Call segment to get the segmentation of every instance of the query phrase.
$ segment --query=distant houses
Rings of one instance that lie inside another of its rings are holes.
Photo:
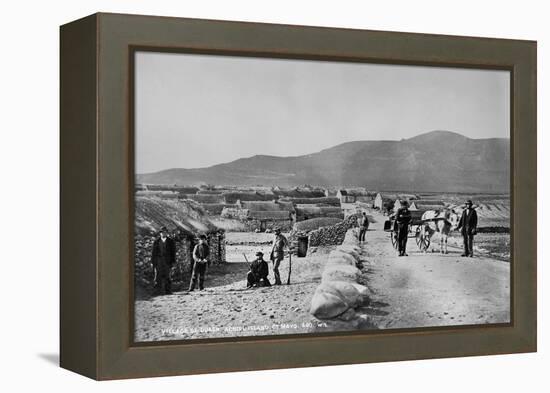
[[[341,203],[364,203],[372,207],[376,196],[375,192],[368,191],[362,188],[349,188],[347,189],[339,189],[336,196],[340,199]]]
[[[383,212],[388,212],[395,211],[402,207],[403,201],[408,201],[410,209],[413,202],[418,200],[418,196],[414,194],[408,194],[384,193],[378,192],[374,199],[373,207]]]
[[[277,227],[286,230],[290,230],[295,220],[295,212],[293,204],[275,201],[237,201],[237,203],[228,206],[223,209],[221,213],[221,218],[236,219],[244,223],[250,231],[262,231],[271,230]]]
[[[409,208],[410,210],[417,211],[436,210],[440,210],[446,207],[446,204],[441,200],[417,200],[411,202]]]

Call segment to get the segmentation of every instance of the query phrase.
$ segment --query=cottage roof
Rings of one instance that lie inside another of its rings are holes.
[[[212,194],[186,194],[181,196],[183,200],[184,199],[188,199],[193,200],[200,203],[224,203],[225,201],[224,197],[222,195]]]
[[[290,220],[290,212],[286,211],[249,211],[248,217],[253,219],[264,220]]]
[[[281,201],[290,202],[297,205],[300,204],[326,205],[335,206],[341,206],[340,199],[335,197],[324,197],[306,198],[302,198],[286,197],[281,199]]]
[[[271,201],[277,198],[275,196],[273,193],[265,193],[257,191],[239,192],[224,192],[222,195],[226,203],[235,203],[238,201]]]
[[[137,234],[152,234],[158,231],[162,226],[166,226],[169,231],[179,231],[190,235],[195,236],[201,233],[210,233],[222,230],[211,221],[202,207],[196,202],[189,200],[165,200],[160,198],[148,197],[135,197],[135,229]]]
[[[294,211],[294,207],[291,203],[287,203],[276,201],[266,201],[268,202],[260,201],[245,201],[240,204],[243,209],[247,209],[253,211],[288,211],[286,212]]]
[[[274,194],[280,197],[285,197],[306,198],[325,197],[324,190],[318,189],[300,189],[296,188],[296,189],[289,190],[273,189]]]
[[[340,218],[326,217],[321,217],[319,218],[314,218],[302,221],[295,224],[293,229],[299,231],[308,232],[316,230],[323,227],[327,227],[339,224],[344,221]]]

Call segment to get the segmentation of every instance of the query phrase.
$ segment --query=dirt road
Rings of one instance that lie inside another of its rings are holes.
[[[372,305],[365,310],[378,328],[398,328],[496,323],[505,323],[509,321],[510,311],[509,291],[510,273],[510,263],[483,255],[472,258],[462,258],[460,248],[449,247],[449,254],[430,253],[420,253],[413,238],[409,240],[407,250],[409,257],[398,257],[389,240],[389,234],[383,231],[384,216],[375,213],[373,217],[376,221],[368,231],[364,247],[370,263],[366,271],[369,286],[373,293]]]
[[[212,266],[208,272],[205,290],[192,292],[180,291],[168,296],[162,296],[137,300],[135,304],[136,341],[153,341],[226,337],[289,334],[305,333],[313,331],[322,331],[331,328],[323,322],[316,320],[309,312],[312,296],[320,281],[323,266],[326,262],[331,248],[324,249],[307,258],[293,258],[291,284],[266,288],[245,289],[248,264],[243,261],[242,252],[254,256],[253,250],[265,249],[265,246],[236,245],[228,248],[228,263],[220,266]],[[286,284],[289,262],[286,257],[279,270]],[[274,283],[272,268],[270,263],[270,279]]]

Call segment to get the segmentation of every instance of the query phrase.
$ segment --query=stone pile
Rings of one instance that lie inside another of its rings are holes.
[[[370,300],[369,291],[366,286],[359,284],[362,266],[361,255],[362,251],[358,244],[356,231],[350,228],[344,236],[344,243],[329,254],[329,258],[324,268],[321,283],[317,288],[312,299],[311,304],[310,313],[319,319],[336,319],[345,321],[349,321],[356,318],[355,308],[368,304]]]
[[[345,241],[346,233],[357,225],[357,217],[354,215],[348,217],[344,220],[336,224],[309,231],[293,230],[290,236],[291,240],[295,240],[304,237],[308,237],[308,247],[328,246],[335,245],[340,245]]]

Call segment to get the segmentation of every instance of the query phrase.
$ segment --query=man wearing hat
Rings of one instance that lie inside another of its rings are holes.
[[[260,252],[256,253],[257,258],[253,261],[247,274],[247,288],[255,286],[265,286],[269,287],[271,284],[268,278],[269,271],[268,264],[263,258],[264,253]]]
[[[167,295],[172,294],[171,289],[170,271],[175,262],[176,256],[175,241],[166,235],[168,234],[167,228],[163,226],[160,230],[159,236],[153,243],[151,262],[154,270],[155,281],[154,279],[155,293],[158,295]]]
[[[402,202],[402,207],[397,210],[396,217],[397,234],[398,248],[398,256],[407,256],[406,250],[407,238],[408,240],[409,227],[412,217],[410,212],[408,208],[408,204],[407,200]]]
[[[478,221],[477,212],[473,208],[473,204],[471,200],[466,200],[466,207],[463,211],[457,229],[461,231],[463,237],[464,249],[463,257],[473,257],[473,243],[474,235],[476,234]]]
[[[209,259],[208,259],[210,252],[209,246],[206,240],[207,239],[206,235],[202,234],[199,238],[199,243],[194,247],[193,254],[193,265],[192,276],[189,291],[194,291],[198,280],[198,286],[201,291],[204,289],[204,284],[206,272],[207,265],[209,265]]]
[[[284,249],[288,247],[288,242],[286,238],[282,234],[280,228],[277,228],[274,230],[275,236],[272,247],[270,258],[274,265],[273,269],[275,280],[275,285],[281,285],[282,283],[280,277],[279,267],[281,262],[284,258]]]
[[[365,240],[365,234],[368,229],[369,225],[369,221],[368,217],[365,212],[363,212],[360,220],[359,237],[359,242],[364,242]]]

